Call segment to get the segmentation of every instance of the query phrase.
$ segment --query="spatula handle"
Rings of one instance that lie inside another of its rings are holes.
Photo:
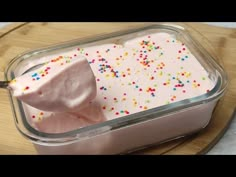
[[[9,84],[9,81],[0,81],[0,88],[7,88]]]

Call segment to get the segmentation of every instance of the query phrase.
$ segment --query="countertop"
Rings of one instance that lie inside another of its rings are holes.
[[[236,154],[236,115],[235,115],[232,122],[231,123],[228,129],[224,135],[216,145],[207,153],[208,155],[219,154],[227,154],[225,155],[232,154]],[[212,23],[208,22],[204,22],[210,25],[220,26],[228,28],[236,28],[236,23],[231,23],[223,22],[225,23],[216,22]],[[1,28],[9,24],[10,23],[3,22],[5,23],[0,22],[0,28]]]

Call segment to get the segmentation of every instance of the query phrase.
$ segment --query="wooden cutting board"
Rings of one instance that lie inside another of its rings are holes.
[[[232,119],[236,104],[236,30],[210,26],[198,23],[185,23],[203,35],[214,48],[220,60],[219,62],[225,67],[229,77],[230,83],[227,91],[225,95],[218,104],[213,114],[212,120],[207,128],[197,134],[147,149],[134,153],[137,154],[204,154],[221,138]],[[113,32],[119,30],[127,29],[145,24],[143,23],[14,23],[0,30],[0,80],[3,80],[3,72],[6,65],[9,61],[17,55],[28,50],[70,40],[97,34]],[[0,154],[37,154],[32,144],[21,135],[15,127],[12,113],[9,102],[8,96],[6,90],[0,89]]]

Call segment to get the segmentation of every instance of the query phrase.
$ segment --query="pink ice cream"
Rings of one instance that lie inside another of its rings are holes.
[[[91,69],[88,62],[85,57],[81,56],[79,57],[59,56],[48,61],[42,66],[40,68],[24,74],[17,78],[12,81],[9,85],[12,91],[14,96],[31,106],[41,110],[55,112],[75,112],[79,110],[88,105],[89,101],[95,98],[96,94],[96,85],[95,78]]]
[[[75,129],[92,124],[121,117],[154,108],[164,105],[199,96],[211,90],[214,86],[213,81],[209,79],[208,74],[186,45],[177,40],[175,37],[167,33],[161,33],[161,32],[126,40],[118,45],[113,43],[104,44],[83,48],[78,47],[66,53],[59,55],[63,58],[76,56],[80,55],[86,57],[87,61],[83,58],[79,58],[80,61],[71,62],[69,66],[64,69],[59,70],[55,69],[48,72],[55,73],[45,81],[38,85],[32,79],[33,71],[29,76],[18,79],[16,83],[27,83],[31,89],[15,93],[13,94],[26,103],[24,107],[28,120],[39,130],[45,132],[63,132]],[[95,86],[91,81],[93,77],[92,73],[94,73],[97,87],[94,92]],[[82,83],[81,87],[74,83],[75,79]],[[44,98],[38,94],[41,89],[45,95]],[[18,85],[17,89],[25,88],[26,85]],[[68,110],[73,110],[74,113],[69,113]],[[59,114],[53,112],[64,112]],[[54,102],[55,106],[50,106]],[[13,89],[17,88],[12,86]],[[86,105],[89,100],[91,101]]]

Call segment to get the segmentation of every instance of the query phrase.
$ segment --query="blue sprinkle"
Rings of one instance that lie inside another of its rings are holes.
[[[36,77],[37,75],[37,73],[34,73],[32,76],[32,77]]]

